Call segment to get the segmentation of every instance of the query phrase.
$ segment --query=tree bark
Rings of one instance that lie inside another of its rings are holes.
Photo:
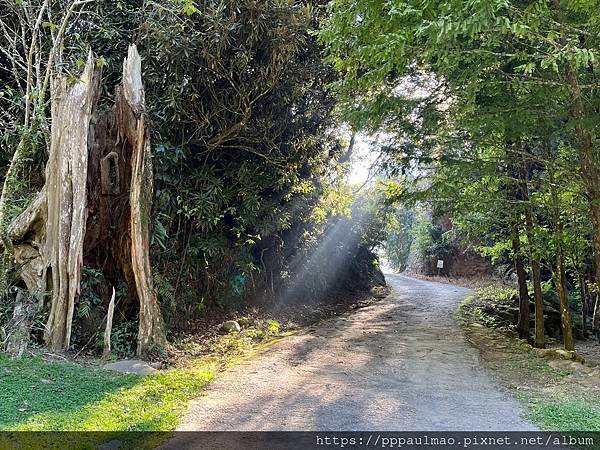
[[[536,348],[545,348],[545,332],[544,321],[543,302],[541,284],[541,278],[540,261],[535,248],[533,232],[533,219],[529,204],[528,206],[527,204],[525,213],[526,223],[526,232],[529,243],[529,250],[531,263],[532,281],[534,293],[535,319],[535,339],[534,343]]]
[[[19,290],[16,297],[15,307],[13,311],[13,317],[8,331],[8,335],[6,345],[6,352],[13,357],[20,358],[28,347],[34,318],[39,309],[39,305],[34,298],[20,290]]]
[[[527,285],[526,274],[524,267],[523,258],[521,252],[520,240],[518,227],[514,224],[513,229],[512,244],[513,256],[517,277],[519,296],[519,318],[517,327],[519,336],[522,339],[527,339],[529,336],[529,322],[530,318],[529,301],[529,297]]]
[[[51,92],[52,122],[50,155],[46,168],[47,213],[45,254],[51,271],[52,294],[51,309],[44,336],[47,346],[54,351],[63,351],[69,349],[75,300],[79,293],[86,220],[86,186],[88,159],[88,137],[91,118],[100,89],[100,69],[96,67],[93,55],[90,51],[86,65],[80,80],[72,86],[68,86],[66,77],[60,77],[54,80]]]
[[[534,294],[535,318],[535,331],[534,346],[537,348],[545,348],[545,328],[544,321],[543,302],[541,286],[541,279],[540,260],[535,243],[533,214],[530,200],[528,183],[529,175],[528,165],[525,159],[523,150],[521,154],[523,161],[523,165],[520,172],[521,193],[524,204],[525,230],[527,237],[531,271],[531,276]]]
[[[10,202],[13,201],[17,190],[18,174],[23,167],[30,149],[29,136],[26,131],[16,148],[5,176],[3,184],[2,193],[0,196],[0,238],[3,248],[2,257],[0,261],[0,295],[6,295],[10,283],[9,274],[13,261],[13,256],[14,250],[7,230],[9,226],[10,220],[8,212]]]
[[[589,313],[585,278],[583,274],[579,272],[578,277],[578,282],[580,294],[581,302],[581,317],[582,335],[584,339],[589,335],[587,330]]]
[[[529,322],[530,311],[529,308],[529,298],[527,284],[527,278],[524,266],[523,256],[521,251],[520,234],[522,228],[521,217],[521,208],[523,199],[522,178],[523,171],[521,165],[517,163],[518,159],[522,157],[522,141],[513,142],[507,139],[506,146],[506,152],[508,157],[506,170],[507,182],[507,200],[514,205],[509,215],[511,223],[511,243],[513,256],[513,260],[517,277],[519,297],[519,317],[517,326],[518,334],[521,339],[528,339],[530,327]]]
[[[8,236],[13,246],[13,256],[20,277],[24,282],[32,296],[38,299],[40,308],[43,308],[47,287],[47,263],[43,254],[46,241],[47,199],[47,194],[45,186],[29,206],[8,226]]]
[[[117,98],[117,123],[123,135],[132,147],[130,204],[131,250],[131,258],[140,308],[137,351],[137,355],[145,355],[157,348],[164,348],[167,343],[160,310],[154,288],[149,254],[150,242],[150,215],[153,187],[153,176],[150,147],[150,139],[145,110],[144,91],[141,76],[141,59],[135,46],[130,46],[127,57],[123,65],[123,82]]]
[[[584,124],[585,113],[582,95],[577,76],[573,68],[569,66],[566,71],[567,79],[571,87],[572,103],[572,116],[577,122],[575,127],[580,164],[580,168],[586,194],[589,204],[589,213],[592,226],[592,244],[594,257],[595,281],[597,288],[597,292],[593,318],[593,331],[600,332],[600,170],[595,159],[592,135],[590,131]]]
[[[566,278],[562,248],[557,252],[556,259],[556,267],[554,275],[555,280],[555,284],[559,298],[561,311],[561,315],[563,335],[563,343],[566,350],[572,351],[575,350],[573,333],[568,301],[568,296],[566,288]]]
[[[93,122],[88,175],[89,220],[85,241],[85,257],[86,265],[99,268],[107,281],[115,286],[124,280],[129,287],[126,298],[119,299],[119,307],[129,315],[139,313],[139,320],[137,351],[139,355],[147,355],[153,348],[165,347],[166,340],[161,314],[154,290],[149,254],[150,240],[150,216],[153,179],[150,150],[150,136],[145,110],[140,58],[136,49],[132,46],[124,63],[122,83],[116,87],[114,108],[104,113]]]
[[[52,122],[50,155],[46,168],[46,184],[32,204],[10,224],[6,234],[18,264],[22,262],[20,274],[30,291],[40,292],[43,306],[43,292],[52,291],[52,301],[44,338],[49,348],[55,352],[69,349],[75,303],[79,294],[81,269],[84,262],[101,270],[105,278],[115,286],[123,280],[129,285],[128,296],[118,304],[125,307],[128,314],[135,313],[139,304],[138,355],[145,355],[167,343],[161,315],[153,284],[149,252],[153,176],[150,149],[150,137],[144,102],[144,93],[141,77],[141,60],[135,46],[131,46],[124,62],[122,83],[116,88],[115,106],[98,117],[93,112],[99,91],[100,70],[96,68],[91,51],[80,81],[69,87],[64,78],[57,79],[51,88]]]
[[[553,275],[555,285],[559,298],[563,336],[564,349],[571,351],[575,349],[571,318],[566,285],[566,274],[564,262],[563,235],[563,228],[562,219],[560,216],[560,205],[556,188],[554,176],[554,168],[550,166],[548,168],[550,192],[551,196],[554,232],[555,248],[555,265]]]

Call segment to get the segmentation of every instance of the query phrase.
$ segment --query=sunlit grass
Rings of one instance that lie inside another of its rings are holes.
[[[35,356],[12,360],[0,353],[0,431],[99,431],[120,432],[171,431],[176,428],[187,407],[189,400],[199,396],[217,372],[252,354],[255,350],[272,345],[287,333],[279,333],[279,322],[272,320],[236,333],[218,336],[210,344],[201,346],[201,354],[180,361],[181,368],[175,368],[147,376],[124,374],[97,368],[85,367],[66,362],[47,362]],[[193,355],[193,348],[187,348],[186,354]],[[92,440],[99,437],[87,436]]]
[[[27,358],[12,361],[4,358],[0,362],[0,429],[7,431],[130,431],[171,430],[175,428],[187,400],[196,397],[214,376],[216,365],[209,363],[184,369],[175,369],[147,376],[120,374],[101,369],[90,369],[67,363],[48,363],[36,358]]]

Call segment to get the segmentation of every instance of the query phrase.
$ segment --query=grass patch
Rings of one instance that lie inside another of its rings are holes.
[[[13,361],[0,355],[0,431],[140,431],[171,430],[175,428],[188,400],[199,395],[202,390],[214,376],[216,364],[206,363],[184,369],[176,369],[149,376],[123,374],[101,369],[86,368],[70,363],[49,363],[35,357],[27,357]],[[16,436],[26,448],[42,447],[42,438],[51,441],[44,444],[53,447],[61,447],[61,440],[68,440],[68,436],[54,434],[45,436],[28,434]],[[89,435],[77,435],[77,448],[92,448],[99,443],[112,439],[119,439],[118,435],[93,434]],[[157,435],[140,435],[135,447],[150,448],[164,438]],[[72,443],[62,442],[67,448]],[[131,435],[121,439],[130,440]]]
[[[509,286],[492,284],[480,288],[476,290],[477,298],[483,302],[492,302],[498,304],[512,304],[518,297],[518,292],[516,288]]]
[[[600,413],[592,403],[582,400],[565,399],[556,401],[529,401],[530,407],[531,418],[545,430],[554,431],[600,431]]]
[[[38,357],[27,357],[12,360],[0,353],[0,431],[101,431],[120,432],[143,431],[170,431],[175,429],[185,411],[188,401],[199,396],[204,388],[220,370],[235,363],[260,348],[265,348],[279,339],[279,322],[269,321],[259,326],[228,334],[216,336],[206,344],[182,343],[178,367],[147,376],[124,374],[97,368],[86,367],[66,362],[47,362]]]
[[[70,382],[59,395],[39,395],[40,401],[46,404],[55,403],[56,409],[32,414],[24,420],[6,428],[10,430],[27,431],[49,430],[64,431],[74,430],[81,431],[139,431],[170,430],[176,427],[180,414],[185,407],[186,401],[200,394],[205,385],[214,378],[214,370],[210,368],[176,369],[159,374],[141,377],[132,383],[129,375],[116,376],[114,381],[108,385],[94,374],[103,370],[82,371],[79,379]],[[74,390],[80,396],[75,399],[66,390]],[[62,405],[66,396],[71,406],[66,408]],[[71,372],[73,368],[66,368],[66,372]],[[33,400],[33,408],[39,403]],[[80,404],[73,409],[73,403]]]
[[[107,394],[133,387],[138,381],[138,377],[131,375],[123,375],[103,370],[94,370],[67,363],[49,363],[34,357],[28,357],[12,360],[0,354],[0,430],[18,430],[26,423],[36,418],[54,414],[65,416],[81,408],[87,404],[99,401]]]
[[[0,365],[0,430],[7,431],[136,431],[171,430],[175,428],[187,401],[198,395],[215,374],[216,363],[205,363],[185,369],[175,369],[153,375],[143,376],[116,373],[109,370],[86,368],[69,363],[48,363],[32,356],[13,361],[2,356]]]

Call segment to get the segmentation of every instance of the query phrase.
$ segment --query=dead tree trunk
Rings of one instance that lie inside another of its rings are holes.
[[[110,356],[111,348],[111,338],[113,318],[114,314],[115,298],[116,292],[113,286],[111,299],[109,304],[107,316],[106,321],[107,321],[105,329],[104,338],[104,347],[103,352],[102,359],[106,359]]]
[[[119,303],[132,314],[138,304],[139,320],[137,354],[144,355],[156,347],[165,347],[166,341],[161,314],[154,289],[149,255],[150,239],[150,219],[153,179],[150,150],[150,138],[145,109],[141,70],[141,61],[135,46],[131,46],[123,66],[123,81],[115,90],[115,108],[105,113],[94,122],[88,179],[90,184],[88,196],[90,215],[86,237],[86,264],[100,268],[108,281],[116,285],[123,279],[130,288],[127,298]]]
[[[129,288],[129,297],[122,302],[128,315],[139,311],[138,354],[145,355],[154,348],[166,345],[165,331],[153,284],[149,253],[150,241],[150,214],[152,199],[152,170],[150,150],[150,136],[145,110],[140,58],[135,46],[131,46],[123,67],[123,82],[116,88],[115,107],[98,117],[93,113],[99,90],[100,75],[91,52],[80,81],[69,87],[61,77],[52,86],[52,130],[50,154],[46,169],[46,184],[34,202],[8,228],[16,259],[23,262],[20,273],[29,290],[43,293],[50,290],[52,294],[49,317],[44,335],[47,345],[56,352],[69,348],[74,310],[79,291],[81,269],[84,262],[100,269],[113,286],[124,280]]]
[[[166,337],[163,327],[160,310],[154,288],[149,253],[150,242],[149,233],[153,186],[153,178],[149,132],[145,113],[144,92],[141,76],[141,60],[135,46],[130,46],[123,68],[123,82],[117,98],[117,123],[120,131],[132,147],[130,203],[131,255],[132,265],[140,308],[137,351],[138,355],[144,355],[156,347],[165,347]]]
[[[88,137],[90,122],[99,91],[100,72],[90,51],[86,66],[80,80],[68,88],[66,77],[60,77],[54,81],[51,91],[52,123],[50,156],[46,167],[47,217],[45,254],[51,271],[52,295],[51,309],[45,332],[45,340],[49,348],[56,351],[67,350],[70,344],[71,330],[75,301],[79,293],[86,220],[86,184],[88,160]]]

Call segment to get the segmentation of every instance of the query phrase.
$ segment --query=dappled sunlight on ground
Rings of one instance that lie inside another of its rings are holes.
[[[388,280],[396,292],[383,301],[316,326],[299,335],[287,338],[263,354],[235,367],[207,389],[205,396],[192,403],[182,430],[387,430],[391,429],[430,430],[505,430],[534,429],[520,418],[521,411],[510,395],[492,380],[480,366],[476,350],[470,347],[452,316],[457,305],[468,291],[464,288],[412,279],[396,275],[388,275]]]

